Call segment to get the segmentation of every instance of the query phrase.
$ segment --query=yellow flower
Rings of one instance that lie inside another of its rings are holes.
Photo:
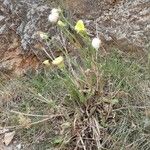
[[[59,68],[63,68],[64,66],[64,58],[61,56],[60,56],[56,58],[52,61],[52,64],[59,67]]]
[[[75,30],[77,31],[77,33],[81,32],[85,32],[86,30],[84,24],[82,20],[81,20],[77,21],[77,22],[75,26]]]
[[[65,27],[67,25],[65,23],[60,20],[56,23],[61,27]]]
[[[44,65],[48,67],[49,65],[50,67],[50,63],[49,60],[45,60],[43,63]]]

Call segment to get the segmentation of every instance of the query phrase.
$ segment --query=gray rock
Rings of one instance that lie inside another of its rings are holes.
[[[87,0],[77,0],[75,1],[71,0],[67,0],[69,10],[72,10],[79,20],[80,18],[92,20],[90,26],[94,27],[92,29],[96,27],[95,23],[93,26],[93,20],[97,20],[98,27],[97,29],[99,34],[105,39],[105,43],[108,44],[113,44],[119,45],[120,49],[124,48],[125,50],[129,50],[129,46],[132,49],[136,49],[148,51],[150,48],[150,1],[148,0],[93,0],[95,1]],[[71,7],[74,5],[76,8]]]
[[[150,47],[150,0],[85,0],[66,0],[68,7],[68,11],[70,10],[72,12],[74,19],[82,19],[87,23],[87,28],[95,34],[96,33],[95,28],[95,20],[97,23],[97,31],[103,40],[104,46],[108,47],[117,46],[121,49],[128,51],[134,49],[149,51]],[[56,0],[47,1],[39,0],[0,0],[0,44],[1,42],[0,51],[0,70],[5,69],[11,71],[19,67],[23,64],[32,60],[32,55],[36,55],[38,59],[37,61],[34,60],[34,66],[36,66],[35,61],[36,63],[45,56],[39,49],[41,42],[36,35],[37,31],[48,32],[50,37],[54,38],[59,39],[57,33],[57,29],[51,25],[48,21],[48,16],[52,7],[55,6]],[[29,68],[33,65],[28,66],[26,64],[26,68]],[[24,70],[20,72],[26,72]]]
[[[104,12],[102,16],[98,19],[99,26],[99,30],[106,38],[107,39],[106,35],[108,34],[113,36],[120,45],[121,43],[120,41],[124,40],[127,44],[131,44],[138,48],[147,49],[147,51],[150,47],[150,31],[148,26],[150,25],[150,1],[148,0],[135,0],[131,1],[127,0],[125,0],[121,2],[120,3],[109,10],[110,13]],[[103,23],[108,21],[108,22],[107,26]]]
[[[28,62],[31,61],[34,54],[34,50],[37,51],[39,50],[35,49],[34,48],[34,44],[35,44],[41,41],[36,37],[38,36],[34,36],[37,31],[43,31],[48,32],[51,26],[47,18],[51,8],[45,3],[44,4],[42,0],[25,0],[27,1],[21,0],[0,0],[0,44],[1,42],[0,51],[0,71],[6,70],[4,71],[6,72],[13,71],[17,70],[18,74],[20,74],[20,72],[25,72],[26,69],[32,68],[32,63]],[[38,59],[37,62],[34,57],[34,66],[36,66],[35,63],[36,62],[38,63]],[[27,64],[31,64],[31,66],[27,66]],[[27,61],[26,68],[24,63],[26,63]]]

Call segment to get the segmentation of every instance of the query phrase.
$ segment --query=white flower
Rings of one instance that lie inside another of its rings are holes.
[[[57,23],[57,22],[59,18],[59,13],[52,13],[48,16],[48,20],[52,23]]]
[[[51,10],[51,14],[48,16],[48,20],[52,23],[57,23],[59,18],[59,14],[61,10],[59,9],[54,8]]]
[[[60,11],[61,13],[61,10],[59,9],[54,8],[51,10],[51,14],[58,13],[58,15]]]
[[[96,39],[95,37],[92,41],[92,45],[94,49],[95,48],[97,50],[98,50],[101,44],[101,40],[100,39],[96,37]]]

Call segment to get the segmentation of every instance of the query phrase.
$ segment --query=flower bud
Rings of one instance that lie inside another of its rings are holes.
[[[41,39],[45,40],[49,39],[49,38],[48,34],[40,31],[37,33],[39,35]]]
[[[59,18],[59,13],[52,13],[48,16],[48,20],[52,23],[57,23],[57,22]]]
[[[50,67],[50,63],[49,60],[45,60],[43,63],[44,65],[48,67],[49,65]]]
[[[93,48],[95,48],[97,51],[99,49],[101,44],[101,40],[99,38],[95,38],[92,40],[92,44]]]
[[[59,68],[63,68],[64,66],[64,58],[61,56],[60,56],[56,58],[52,61],[52,64],[59,67]]]
[[[81,20],[77,21],[77,22],[75,26],[75,29],[77,32],[78,33],[87,31],[86,30],[84,24],[82,20]]]
[[[66,25],[65,23],[60,20],[57,22],[58,26],[63,27],[67,26]]]

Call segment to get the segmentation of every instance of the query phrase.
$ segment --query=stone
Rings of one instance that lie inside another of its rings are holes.
[[[98,33],[101,37],[106,45],[112,47],[112,45],[119,48],[127,51],[136,50],[148,52],[150,49],[150,1],[148,0],[95,0],[66,0],[66,1],[68,5],[68,10],[72,11],[74,16],[76,16],[76,19],[84,19],[84,20],[89,22],[90,21],[89,25],[91,29],[96,28],[96,24],[94,23],[94,19],[97,23],[97,31]],[[94,32],[96,33],[95,29]]]
[[[37,69],[44,54],[39,52],[39,46],[37,49],[35,46],[36,44],[42,42],[37,38],[36,33],[38,31],[47,31],[50,29],[50,25],[47,21],[47,17],[50,12],[50,8],[45,2],[44,4],[42,0],[28,0],[24,1],[16,0],[0,0],[0,44],[1,42],[0,51],[0,72],[2,72],[11,75],[9,74],[14,74],[21,75],[25,73],[29,70],[35,70]]]
[[[40,31],[44,32],[48,32],[50,39],[58,39],[59,44],[59,36],[57,33],[57,28],[53,27],[48,21],[48,16],[50,13],[51,8],[55,7],[57,8],[56,0],[28,0],[24,1],[16,0],[0,0],[0,65],[0,71],[9,74],[16,74],[20,75],[25,73],[29,70],[36,70],[44,59],[48,56],[41,50],[44,46],[48,51],[50,47],[55,54],[55,46],[54,48],[51,42],[47,48],[44,44],[42,40],[37,37],[37,32]],[[67,12],[71,12],[73,19],[77,20],[82,19],[86,23],[86,27],[91,31],[93,37],[98,33],[103,43],[105,49],[114,47],[126,51],[141,51],[148,52],[150,48],[150,0],[83,0],[65,0],[65,7]]]

